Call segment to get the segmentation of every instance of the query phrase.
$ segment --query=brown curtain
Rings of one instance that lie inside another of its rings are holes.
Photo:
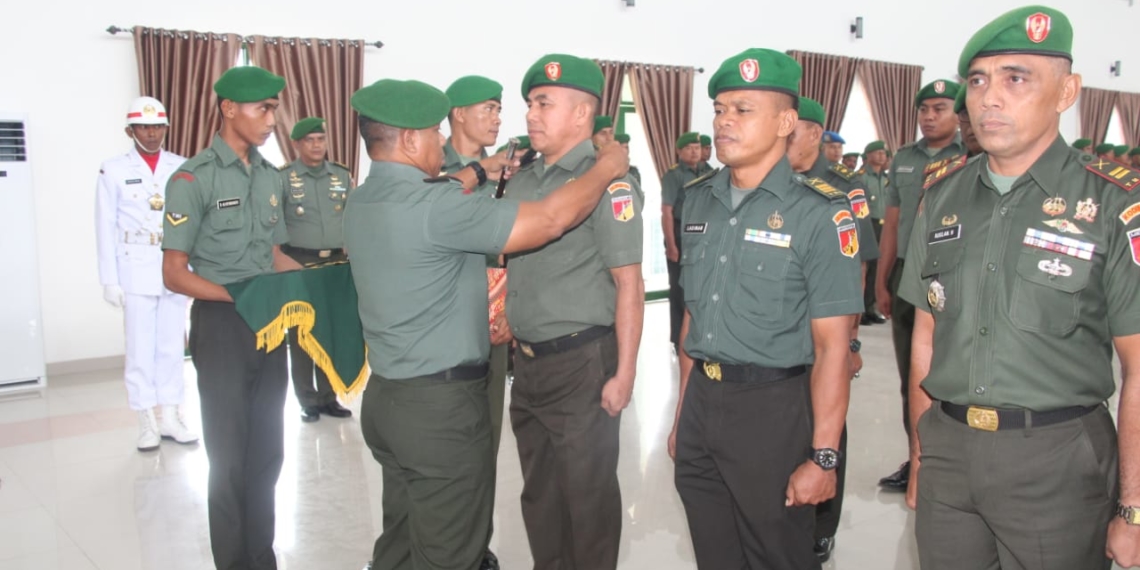
[[[170,124],[165,147],[172,152],[189,158],[207,147],[220,127],[221,119],[212,85],[225,71],[234,66],[242,44],[240,36],[232,34],[218,34],[139,27],[132,29],[138,65],[139,89],[142,95],[156,97],[167,108]]]
[[[629,75],[635,106],[642,120],[659,179],[675,161],[675,142],[680,135],[689,130],[692,111],[694,68],[645,64],[629,64]]]
[[[604,85],[601,102],[598,114],[604,116],[613,117],[615,129],[617,125],[617,117],[621,102],[622,84],[629,64],[625,62],[602,60],[594,60],[602,69],[604,77]]]
[[[803,74],[800,85],[800,94],[815,100],[821,104],[826,112],[825,130],[839,132],[845,115],[857,69],[857,60],[850,57],[792,50],[788,52],[803,68]]]
[[[857,71],[868,98],[874,124],[879,135],[891,152],[896,152],[899,148],[916,140],[918,120],[913,102],[915,95],[921,86],[922,66],[867,60],[856,60]]]
[[[1116,104],[1118,110],[1119,110],[1127,144],[1134,146],[1140,146],[1140,93],[1135,93],[1119,92]]]
[[[1113,111],[1117,101],[1118,92],[1108,90],[1092,88],[1082,88],[1079,105],[1080,126],[1081,136],[1093,140],[1095,145],[1104,142]]]
[[[290,161],[297,159],[291,142],[290,133],[297,120],[316,115],[326,120],[329,159],[349,167],[354,180],[358,180],[360,138],[357,133],[357,115],[350,105],[351,95],[362,87],[364,42],[360,40],[285,38],[255,36],[247,39],[251,47],[251,63],[284,77],[286,84],[277,113],[276,138],[286,159]]]

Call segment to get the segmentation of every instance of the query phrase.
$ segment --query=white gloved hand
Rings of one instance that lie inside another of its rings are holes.
[[[121,308],[124,304],[124,291],[119,285],[104,285],[103,297],[107,303],[117,308]]]

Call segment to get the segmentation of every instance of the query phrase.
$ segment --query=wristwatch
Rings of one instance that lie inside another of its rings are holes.
[[[1130,506],[1126,506],[1118,502],[1117,505],[1117,514],[1120,518],[1124,519],[1127,524],[1132,525],[1140,525],[1140,507]]]
[[[485,170],[480,163],[476,161],[473,161],[467,165],[473,169],[477,177],[477,184],[481,186],[486,183],[488,179],[487,174]]]
[[[826,471],[833,470],[837,468],[842,458],[842,453],[834,449],[829,448],[813,449],[811,460],[822,469]]]
[[[860,340],[856,339],[852,339],[850,343],[850,350],[852,353],[856,353],[860,352],[862,344]]]

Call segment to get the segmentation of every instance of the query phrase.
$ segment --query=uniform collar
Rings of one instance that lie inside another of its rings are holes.
[[[229,166],[235,162],[241,162],[235,151],[220,137],[220,134],[215,134],[211,144],[211,148],[217,155],[223,166]],[[257,166],[264,160],[255,146],[251,146],[249,150],[249,163],[251,168]]]
[[[687,170],[692,173],[699,176],[701,174],[705,172],[702,167],[702,163],[698,162],[696,167],[692,168],[682,162],[678,162],[677,167],[682,170]]]
[[[1058,133],[1054,141],[1029,169],[1027,173],[1042,191],[1051,196],[1058,196],[1061,192],[1061,174],[1064,167],[1075,152],[1069,146],[1061,135]]]
[[[590,139],[585,139],[573,148],[562,157],[553,165],[545,165],[544,175],[549,171],[551,167],[556,167],[570,172],[574,172],[586,158],[596,157],[596,152]]]
[[[799,176],[794,173],[785,155],[772,169],[756,189],[766,191],[782,201],[786,200],[791,193],[793,176]],[[713,195],[731,210],[731,168],[727,167],[720,170],[713,178]]]
[[[955,148],[958,152],[958,154],[964,154],[965,150],[962,143],[960,131],[955,134],[952,142],[938,151],[940,152],[948,148]],[[916,144],[925,154],[929,155],[929,148],[928,140],[924,137]]]
[[[299,158],[293,162],[292,169],[302,174],[309,174],[317,177],[330,172],[328,161],[326,160],[316,167],[311,167],[307,165]]]
[[[821,151],[817,156],[817,158],[811,168],[806,172],[804,174],[809,177],[814,178],[821,178],[830,170],[831,164]]]
[[[388,161],[372,161],[369,172],[369,178],[376,177],[380,179],[421,180],[430,176],[418,168],[404,163]]]
[[[444,146],[444,164],[447,165],[455,164],[461,166],[466,166],[463,162],[464,158],[454,147],[452,143],[452,139],[449,137]],[[481,149],[478,159],[482,159],[487,157],[486,149]]]

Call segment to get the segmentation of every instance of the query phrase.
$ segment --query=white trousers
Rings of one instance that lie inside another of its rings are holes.
[[[161,405],[181,405],[184,393],[184,380],[183,376],[186,310],[188,298],[182,295],[166,293],[159,296],[126,294],[124,307],[125,319],[126,354],[125,381],[131,410],[145,410]]]

